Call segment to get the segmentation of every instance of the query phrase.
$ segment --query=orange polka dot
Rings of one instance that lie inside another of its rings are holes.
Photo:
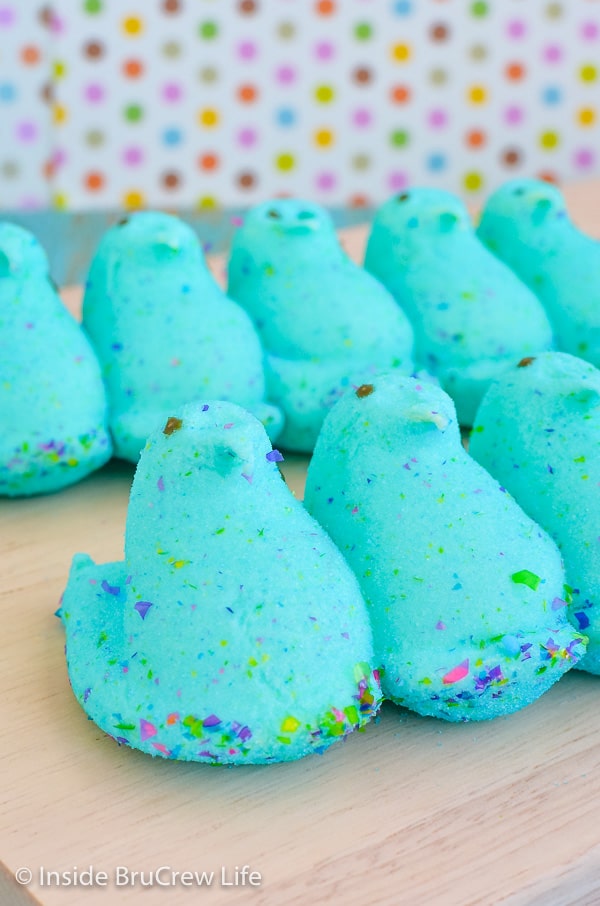
[[[359,208],[368,207],[370,204],[370,199],[365,195],[357,194],[350,197],[349,202],[349,206],[352,208]]]
[[[245,84],[240,86],[239,86],[237,94],[241,102],[247,103],[251,103],[256,100],[257,96],[257,89],[253,85],[249,84]]]
[[[336,4],[331,0],[318,0],[315,5],[315,9],[318,15],[324,16],[328,16],[333,14],[336,10]]]
[[[86,188],[90,191],[97,191],[103,188],[105,182],[103,174],[96,171],[94,171],[87,174],[84,181]]]
[[[46,179],[52,179],[56,172],[56,168],[54,162],[51,160],[49,160],[44,163],[43,168],[43,174]]]
[[[125,60],[122,67],[124,75],[129,78],[137,78],[142,75],[144,68],[143,64],[141,61],[134,59]]]
[[[514,62],[507,65],[505,71],[506,78],[512,81],[518,81],[524,78],[525,74],[525,68],[521,63]]]
[[[484,146],[486,142],[486,135],[483,131],[479,130],[471,130],[466,134],[465,138],[466,142],[470,147],[475,148],[479,148]]]
[[[39,49],[32,45],[28,45],[23,47],[21,51],[21,58],[23,62],[27,65],[33,65],[37,64],[40,60],[41,55]]]
[[[390,92],[391,98],[394,103],[401,104],[409,102],[411,98],[411,91],[409,87],[404,85],[396,85],[391,88]]]
[[[537,178],[545,182],[553,184],[558,184],[559,180],[558,176],[554,173],[550,171],[542,171],[537,174]]]
[[[200,157],[198,162],[201,169],[209,171],[217,169],[219,162],[217,155],[210,153],[206,153]]]

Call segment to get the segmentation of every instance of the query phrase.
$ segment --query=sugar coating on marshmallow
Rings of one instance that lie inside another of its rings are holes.
[[[24,496],[55,491],[80,480],[106,462],[111,456],[111,444],[107,429],[107,404],[99,366],[92,349],[82,330],[64,306],[48,274],[48,262],[42,247],[31,233],[11,223],[0,223],[0,419],[2,423],[0,438],[0,495]]]
[[[600,372],[590,364],[568,354],[554,352],[523,361],[492,384],[480,405],[470,443],[471,454],[513,494],[518,503],[553,537],[560,549],[564,560],[568,590],[566,610],[573,625],[589,638],[587,653],[577,667],[600,675],[600,489],[597,482],[600,471]]]
[[[124,562],[97,564],[83,554],[75,557],[62,605],[68,666],[73,691],[90,718],[120,742],[153,755],[200,762],[240,764],[292,760],[324,749],[366,723],[379,708],[381,695],[373,663],[372,632],[357,581],[334,544],[288,490],[276,465],[282,454],[272,449],[261,423],[235,404],[209,401],[183,407],[150,437],[138,463],[128,511]]]
[[[476,237],[468,214],[462,202],[450,193],[430,188],[414,188],[388,200],[376,213],[366,250],[365,267],[385,285],[407,313],[415,331],[415,355],[418,363],[438,378],[442,387],[454,400],[461,425],[471,425],[479,402],[491,380],[524,356],[552,348],[553,339],[549,321],[540,302],[509,268],[492,255]]]
[[[441,389],[399,375],[386,375],[345,395],[326,419],[308,470],[305,503],[341,550],[359,580],[373,626],[376,662],[382,669],[382,690],[387,697],[420,713],[456,721],[486,719],[517,710],[537,698],[582,657],[585,649],[583,636],[568,623],[564,601],[564,577],[559,550],[547,534],[526,515],[500,485],[467,455],[461,443],[453,402]]]
[[[193,230],[176,217],[156,212],[133,213],[107,231],[100,243],[89,272],[83,306],[83,321],[101,362],[110,402],[110,424],[117,456],[136,462],[149,433],[161,425],[175,408],[198,398],[216,398],[234,401],[255,413],[275,439],[283,422],[279,410],[265,402],[265,381],[261,343],[247,314],[220,290],[207,268],[199,242]]]
[[[406,375],[412,371],[412,330],[404,313],[380,283],[351,261],[340,246],[331,219],[323,207],[297,199],[275,199],[255,207],[245,217],[234,238],[229,266],[229,293],[249,312],[255,323],[267,352],[267,380],[271,398],[285,411],[285,425],[279,443],[291,450],[311,452],[326,413],[349,386],[370,379],[377,371],[397,369]]]

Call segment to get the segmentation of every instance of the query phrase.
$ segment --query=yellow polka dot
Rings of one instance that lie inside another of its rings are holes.
[[[206,128],[212,128],[218,125],[219,121],[219,115],[218,111],[212,108],[207,108],[202,110],[198,114],[198,121],[200,125]]]
[[[590,126],[594,124],[596,120],[596,111],[592,108],[582,108],[578,114],[578,120],[582,126]]]
[[[67,70],[66,64],[60,60],[54,60],[52,66],[52,73],[54,78],[57,79],[63,78],[66,74]]]
[[[559,136],[556,132],[552,131],[546,131],[540,135],[539,141],[542,148],[546,150],[553,150],[558,146],[559,142]]]
[[[314,140],[317,145],[324,148],[332,145],[334,141],[334,136],[333,132],[327,129],[321,129],[314,133]]]
[[[319,85],[315,90],[315,97],[318,102],[323,103],[328,103],[332,101],[335,93],[332,87],[327,85]]]
[[[402,43],[399,43],[392,46],[391,53],[392,58],[395,62],[404,63],[411,59],[412,51],[410,45]]]
[[[143,192],[136,190],[128,190],[123,197],[123,206],[128,209],[134,209],[144,207],[145,203],[145,198]]]
[[[295,165],[295,160],[293,155],[289,153],[282,153],[277,157],[275,162],[278,169],[285,171],[289,171],[293,169]]]
[[[589,82],[594,82],[597,77],[597,70],[595,66],[591,64],[586,64],[581,67],[580,72],[580,77],[582,81]]]
[[[203,196],[198,199],[196,206],[197,210],[205,210],[214,209],[218,207],[217,199],[211,196]]]
[[[55,104],[52,109],[52,114],[53,122],[58,125],[65,123],[68,117],[68,111],[66,107],[59,104]]]
[[[133,37],[140,35],[143,30],[143,22],[138,16],[129,16],[123,20],[122,24],[123,30],[128,36]]]
[[[487,99],[487,91],[485,87],[480,85],[474,85],[469,89],[468,94],[468,99],[471,103],[476,104],[482,104],[486,103]]]
[[[481,189],[483,185],[483,178],[480,173],[473,171],[465,174],[463,181],[464,186],[467,191],[477,191]]]
[[[64,193],[55,193],[52,198],[52,206],[57,209],[66,209],[68,205],[68,196]]]

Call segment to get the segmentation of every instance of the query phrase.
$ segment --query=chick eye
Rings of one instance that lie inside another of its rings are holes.
[[[403,193],[396,197],[398,202],[403,202],[407,201],[410,197],[409,193]]]
[[[120,226],[124,226],[129,223],[129,219],[130,218],[126,217],[118,221],[117,226],[122,227]]]
[[[268,218],[278,220],[276,219],[281,219],[281,214],[275,209],[271,209],[267,212],[267,216]]]

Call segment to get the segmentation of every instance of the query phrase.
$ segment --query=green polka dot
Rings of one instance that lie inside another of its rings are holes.
[[[580,77],[583,81],[588,82],[592,82],[596,80],[597,76],[597,70],[595,66],[591,64],[586,64],[581,67],[580,72]]]
[[[206,21],[201,23],[198,29],[200,37],[206,40],[210,40],[215,38],[218,34],[218,26],[216,22],[210,21]]]
[[[390,135],[390,143],[395,147],[404,147],[408,145],[410,138],[409,134],[404,130],[394,130]]]
[[[327,103],[331,102],[334,98],[335,94],[334,90],[331,86],[327,85],[319,85],[315,90],[315,97],[318,102],[323,103]]]
[[[482,0],[476,0],[471,6],[471,15],[482,18],[488,14],[488,4]]]
[[[373,31],[371,25],[363,22],[364,23],[359,23],[355,26],[354,31],[355,38],[358,40],[368,40],[372,37]]]
[[[86,0],[83,4],[84,11],[89,14],[97,14],[102,12],[102,4],[101,0]]]
[[[138,104],[130,104],[125,108],[124,112],[124,116],[127,121],[132,123],[141,121],[143,117],[143,108]]]
[[[295,160],[294,156],[290,153],[283,153],[278,155],[275,162],[278,169],[285,172],[289,171],[293,169],[295,165]]]
[[[483,182],[484,182],[482,174],[474,171],[465,174],[463,182],[464,186],[467,191],[479,191],[483,186]]]

